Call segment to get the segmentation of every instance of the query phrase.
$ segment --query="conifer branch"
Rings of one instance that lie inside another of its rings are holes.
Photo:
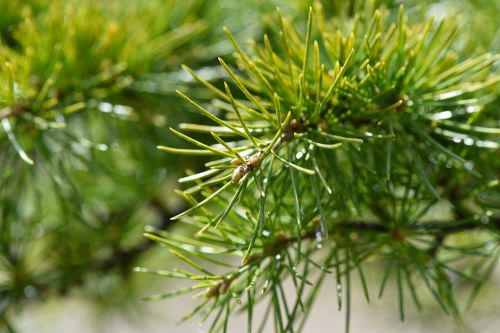
[[[473,113],[487,108],[498,87],[498,76],[494,67],[500,58],[497,54],[486,54],[458,60],[451,56],[452,45],[459,37],[459,21],[448,17],[436,25],[432,19],[424,23],[414,22],[405,15],[401,6],[398,13],[368,6],[354,18],[340,16],[327,20],[319,3],[310,9],[305,32],[295,29],[290,21],[279,14],[271,30],[280,32],[274,36],[265,36],[263,46],[253,42],[254,53],[246,54],[227,30],[227,34],[236,50],[239,72],[220,59],[221,65],[239,91],[240,101],[226,82],[224,92],[199,77],[192,69],[188,71],[217,98],[218,111],[212,113],[185,97],[211,120],[237,135],[238,139],[222,139],[207,127],[188,125],[215,138],[216,143],[203,142],[206,150],[224,152],[224,158],[206,163],[208,170],[189,177],[197,184],[183,192],[193,206],[179,216],[192,227],[196,240],[179,242],[174,235],[160,233],[146,236],[165,245],[179,249],[195,259],[207,260],[209,253],[242,257],[242,263],[227,273],[202,276],[187,272],[180,276],[174,272],[161,274],[196,281],[211,281],[204,296],[209,299],[193,312],[201,311],[211,301],[213,306],[205,309],[205,318],[216,309],[220,310],[209,331],[226,331],[231,314],[247,292],[245,309],[252,327],[252,309],[258,300],[268,297],[277,331],[294,331],[303,327],[304,317],[296,309],[311,304],[323,279],[322,273],[315,286],[312,277],[321,272],[336,275],[338,307],[347,302],[347,323],[349,317],[350,291],[352,270],[362,272],[362,265],[367,258],[385,260],[389,266],[380,288],[382,294],[392,267],[397,277],[400,318],[404,320],[404,289],[409,288],[417,307],[420,303],[411,274],[417,274],[446,313],[459,316],[450,281],[444,272],[452,272],[467,280],[477,281],[478,277],[454,267],[441,252],[468,257],[471,262],[485,262],[498,251],[498,211],[481,202],[480,196],[497,196],[498,181],[493,176],[498,165],[477,164],[483,157],[492,156],[498,144],[492,115]],[[429,222],[425,215],[444,200],[451,200],[458,220]],[[486,237],[476,245],[471,235],[470,247],[454,245],[452,234],[475,229]],[[282,282],[289,277],[299,292],[291,303],[283,291]],[[475,200],[476,207],[461,210],[464,200]],[[447,178],[447,168],[453,168],[456,177]],[[254,292],[257,285],[263,290],[260,296]],[[195,284],[188,292],[207,285]],[[312,285],[307,297],[301,291]],[[326,261],[317,263],[313,258],[320,257]]]

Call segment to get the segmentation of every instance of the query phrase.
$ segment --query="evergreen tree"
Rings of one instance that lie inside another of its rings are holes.
[[[352,279],[360,279],[366,301],[383,295],[388,279],[395,278],[401,321],[410,302],[423,309],[421,290],[430,294],[445,313],[460,321],[462,310],[470,306],[498,264],[500,216],[499,102],[499,58],[500,36],[496,23],[500,9],[496,1],[483,0],[372,0],[332,1],[128,0],[106,1],[78,0],[0,0],[0,305],[0,331],[14,332],[11,317],[29,301],[82,289],[109,303],[122,303],[134,292],[129,280],[132,271],[185,280],[190,286],[145,298],[152,301],[192,293],[199,302],[183,320],[196,316],[210,323],[210,332],[228,332],[230,318],[240,312],[247,313],[249,333],[271,325],[276,332],[301,332],[322,287],[335,286],[336,296],[332,303],[345,312],[347,331],[350,323]],[[155,244],[166,246],[178,261],[166,263],[171,269],[154,269],[138,260]],[[377,290],[372,290],[366,281],[371,261],[386,267]],[[457,285],[469,286],[469,300],[456,301]],[[255,309],[261,304],[267,309],[265,318],[257,318]],[[178,176],[182,187],[172,199],[173,182]]]

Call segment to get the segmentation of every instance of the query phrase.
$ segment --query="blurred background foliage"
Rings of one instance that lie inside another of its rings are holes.
[[[185,169],[200,170],[201,160],[158,153],[157,144],[180,145],[165,129],[180,122],[195,121],[201,117],[175,95],[175,89],[189,92],[189,96],[209,103],[211,97],[179,67],[186,63],[205,79],[221,87],[224,74],[219,68],[217,58],[223,56],[231,62],[233,49],[221,28],[226,25],[238,41],[257,39],[272,28],[270,16],[276,6],[305,25],[306,12],[312,1],[216,0],[126,0],[104,1],[82,0],[0,0],[0,330],[14,330],[9,318],[16,315],[26,303],[68,294],[77,288],[105,303],[122,304],[129,299],[138,300],[130,270],[140,262],[157,259],[152,244],[141,236],[144,226],[151,225],[164,230],[171,225],[169,218],[185,208],[180,200],[172,196],[175,181]],[[391,7],[404,3],[408,13],[421,10],[426,15],[461,14],[468,32],[461,40],[471,54],[499,50],[500,36],[497,22],[500,11],[500,2],[485,0],[415,0],[403,1],[381,0],[376,2]],[[352,15],[360,2],[353,0],[350,7],[340,6],[343,0],[323,2],[327,15],[349,8],[342,15]],[[488,107],[498,109],[498,99]]]
[[[119,1],[101,2],[89,0],[25,1],[1,0],[0,89],[0,156],[2,163],[0,171],[0,319],[30,299],[40,299],[52,294],[65,294],[73,288],[83,286],[91,292],[104,293],[101,300],[115,302],[129,291],[117,285],[109,292],[95,284],[116,285],[101,277],[108,276],[120,282],[127,279],[133,262],[151,246],[141,237],[143,225],[152,224],[162,228],[168,223],[170,211],[178,209],[175,200],[167,200],[161,187],[167,187],[178,166],[193,162],[157,154],[156,145],[166,139],[165,126],[194,116],[185,113],[172,93],[173,87],[191,84],[179,71],[179,64],[188,62],[209,71],[215,56],[231,52],[230,43],[223,38],[222,25],[230,26],[244,39],[260,30],[258,14],[251,2],[237,6],[233,1]]]

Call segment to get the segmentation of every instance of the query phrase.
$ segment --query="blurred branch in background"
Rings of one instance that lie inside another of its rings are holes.
[[[196,160],[171,158],[158,153],[155,147],[159,143],[170,138],[165,135],[164,125],[197,117],[182,111],[177,99],[136,89],[136,81],[152,85],[148,80],[153,74],[169,76],[177,87],[191,85],[175,75],[182,62],[208,66],[215,62],[214,55],[230,53],[230,42],[223,40],[222,24],[233,27],[243,39],[260,30],[259,16],[251,1],[237,7],[245,11],[236,11],[234,1],[187,0],[183,1],[113,1],[107,2],[62,0],[6,1],[0,2],[0,122],[0,273],[0,317],[4,319],[26,300],[43,298],[55,294],[65,294],[75,287],[87,285],[87,278],[117,270],[125,279],[131,270],[130,265],[153,244],[141,237],[142,226],[150,224],[165,228],[170,216],[183,206],[178,201],[166,199],[161,188],[168,188],[179,166],[196,167]],[[174,168],[168,167],[175,161]]]

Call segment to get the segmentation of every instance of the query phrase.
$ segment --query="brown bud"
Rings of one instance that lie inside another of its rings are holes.
[[[233,171],[232,178],[232,182],[236,184],[238,184],[241,179],[245,174],[242,169],[243,166],[239,166]]]
[[[242,162],[239,158],[235,158],[231,160],[231,164],[234,166],[237,166],[242,164]]]
[[[298,128],[300,124],[299,120],[295,119],[292,119],[290,122],[290,128],[294,130]]]
[[[206,289],[205,296],[206,298],[210,298],[214,297],[219,296],[219,285],[215,285],[215,286],[210,287]]]
[[[250,157],[247,164],[253,168],[257,168],[261,165],[262,161],[260,157],[255,155],[251,157]]]

